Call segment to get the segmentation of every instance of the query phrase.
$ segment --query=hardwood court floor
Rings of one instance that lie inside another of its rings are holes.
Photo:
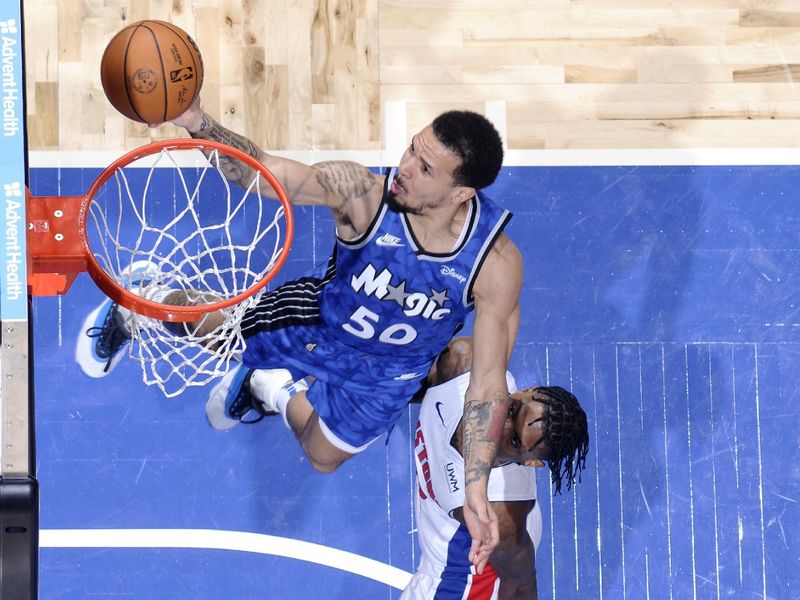
[[[418,129],[444,108],[463,107],[484,111],[488,101],[506,126],[507,145],[512,149],[599,148],[797,147],[800,136],[800,106],[796,81],[800,75],[800,8],[795,0],[644,0],[633,5],[617,0],[214,0],[25,0],[30,150],[115,150],[135,147],[155,137],[172,137],[180,133],[168,125],[154,130],[124,119],[106,102],[99,80],[99,62],[105,44],[122,26],[144,18],[165,19],[185,28],[199,44],[206,64],[203,106],[225,125],[248,136],[263,147],[278,150],[374,150],[384,147],[384,103],[399,102],[408,133]]]

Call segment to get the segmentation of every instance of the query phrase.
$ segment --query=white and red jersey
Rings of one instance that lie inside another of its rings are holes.
[[[454,510],[464,505],[464,459],[450,442],[463,414],[464,400],[469,381],[469,372],[447,382],[429,389],[421,405],[414,443],[414,453],[417,472],[418,492],[415,498],[415,508],[418,536],[422,554],[418,569],[401,596],[401,600],[490,600],[496,598],[499,585],[499,578],[490,563],[479,576],[468,558],[471,541],[467,528],[452,516]],[[535,477],[531,469],[513,463],[491,469],[488,487],[489,501],[523,501],[537,498]],[[537,503],[528,518],[527,528],[536,546],[541,536],[541,513]],[[510,392],[516,391],[516,383],[509,372],[507,380]]]

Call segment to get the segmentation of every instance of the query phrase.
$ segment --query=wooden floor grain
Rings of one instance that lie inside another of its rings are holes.
[[[272,150],[375,150],[385,148],[383,119],[386,102],[404,103],[407,129],[413,131],[447,108],[462,107],[484,111],[488,102],[504,107],[508,148],[767,148],[800,146],[800,4],[795,0],[641,0],[634,5],[615,0],[244,0],[25,0],[26,72],[30,150],[127,150],[151,140],[183,134],[168,124],[155,129],[125,119],[105,100],[99,78],[100,57],[108,40],[123,26],[145,18],[168,20],[188,31],[200,46],[207,71],[202,95],[204,107],[224,124]]]

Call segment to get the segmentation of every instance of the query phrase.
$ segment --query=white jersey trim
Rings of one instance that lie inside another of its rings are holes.
[[[462,301],[466,307],[471,307],[474,303],[472,296],[472,290],[478,275],[488,253],[494,244],[510,218],[510,211],[504,210],[491,232],[486,238],[482,247],[477,254],[474,262],[472,271],[468,277],[464,290]]]
[[[365,450],[378,439],[381,437],[380,435],[374,438],[365,444],[359,447],[353,446],[342,440],[334,433],[330,429],[319,416],[318,419],[319,425],[323,434],[328,441],[338,449],[351,454],[357,454]]]

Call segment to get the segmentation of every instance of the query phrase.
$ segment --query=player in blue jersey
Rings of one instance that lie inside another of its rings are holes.
[[[336,224],[336,243],[329,261],[321,271],[267,293],[241,323],[247,344],[242,367],[228,374],[212,393],[207,412],[210,421],[220,427],[279,410],[295,433],[314,468],[329,473],[389,429],[419,386],[435,359],[474,309],[474,358],[464,417],[464,447],[467,477],[465,517],[473,537],[473,559],[482,566],[498,540],[497,521],[486,498],[488,478],[509,403],[505,374],[518,329],[522,263],[519,251],[502,232],[511,215],[479,191],[494,181],[502,165],[503,151],[500,136],[488,120],[473,112],[453,111],[442,114],[413,137],[397,168],[387,174],[375,175],[362,165],[343,161],[323,162],[311,166],[265,153],[248,139],[222,127],[200,108],[199,99],[173,123],[186,128],[191,136],[223,142],[256,157],[275,175],[294,204],[328,206]],[[113,304],[94,315],[89,328],[96,337],[97,357],[107,356],[111,366],[125,338],[110,330],[117,329]],[[222,170],[234,184],[252,179],[253,169],[226,157]],[[250,386],[271,390],[267,407],[253,400]],[[300,378],[308,373],[316,378],[308,390]]]
[[[424,393],[413,442],[418,486],[415,503],[417,533],[422,553],[417,570],[401,596],[402,600],[443,600],[447,598],[516,599],[533,599],[537,597],[535,549],[541,536],[541,515],[536,498],[535,473],[528,467],[548,464],[555,494],[560,493],[564,481],[568,490],[580,478],[588,450],[589,438],[586,414],[573,394],[560,387],[535,387],[517,391],[511,373],[507,375],[512,398],[489,483],[489,497],[500,523],[500,542],[482,574],[477,574],[467,558],[470,542],[463,520],[464,470],[461,421],[464,405],[464,394],[469,383],[472,346],[470,338],[455,338],[438,358],[426,382],[430,386]]]

